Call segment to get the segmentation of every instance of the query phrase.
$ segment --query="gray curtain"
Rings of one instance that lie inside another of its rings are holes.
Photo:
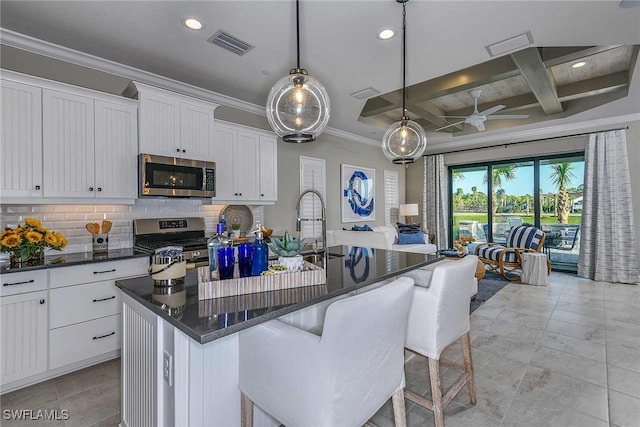
[[[423,203],[423,222],[438,249],[443,249],[448,247],[447,229],[447,196],[448,192],[447,181],[447,173],[444,161],[444,155],[424,156],[424,180]]]
[[[581,243],[578,267],[578,275],[594,280],[621,283],[638,283],[639,272],[635,238],[635,228],[626,143],[626,134],[624,130],[618,130],[591,134],[585,150],[585,168],[581,236]]]

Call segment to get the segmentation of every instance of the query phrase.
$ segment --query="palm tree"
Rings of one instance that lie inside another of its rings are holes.
[[[457,188],[457,190],[455,194],[454,195],[454,199],[458,207],[457,211],[460,211],[463,205],[462,198],[464,194],[464,192],[462,188]]]
[[[505,165],[507,166],[497,167],[492,169],[492,211],[494,215],[497,211],[497,206],[496,191],[502,187],[502,179],[504,178],[505,181],[510,181],[515,179],[515,174],[517,167],[516,165]],[[488,179],[488,171],[483,178],[483,183],[487,183]]]
[[[551,165],[552,172],[550,176],[551,181],[558,189],[557,216],[559,224],[567,224],[571,205],[566,187],[571,183],[571,180],[576,178],[572,171],[573,164],[568,162],[565,162]]]
[[[477,187],[475,186],[474,185],[471,189],[473,194],[473,198],[474,204],[473,210],[476,211],[477,209],[477,200],[478,196],[477,191]]]

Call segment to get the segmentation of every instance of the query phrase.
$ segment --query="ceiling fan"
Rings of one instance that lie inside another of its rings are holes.
[[[435,130],[438,131],[453,126],[455,126],[462,123],[469,124],[474,127],[479,131],[485,131],[484,121],[488,120],[511,119],[524,119],[529,117],[529,115],[492,115],[497,112],[507,107],[503,105],[498,105],[478,113],[478,99],[482,90],[476,89],[469,92],[474,99],[474,112],[469,116],[439,116],[444,118],[463,119],[459,121],[437,129]]]

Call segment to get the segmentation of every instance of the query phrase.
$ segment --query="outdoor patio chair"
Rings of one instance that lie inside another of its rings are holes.
[[[522,253],[527,252],[540,252],[544,245],[545,237],[545,233],[541,230],[535,227],[527,226],[518,226],[512,228],[509,232],[505,244],[488,243],[477,245],[475,253],[483,263],[487,265],[490,271],[494,271],[510,281],[518,280],[522,272]],[[550,271],[550,265],[547,261],[548,269]]]

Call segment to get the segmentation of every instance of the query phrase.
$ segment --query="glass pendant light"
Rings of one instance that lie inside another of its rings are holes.
[[[406,96],[406,11],[405,7],[408,0],[395,0],[399,3],[402,3],[403,11],[403,86],[403,95],[402,116],[388,128],[383,138],[382,146],[385,156],[395,164],[407,164],[415,162],[424,153],[426,146],[426,137],[424,129],[417,123],[409,118],[406,114],[406,108],[405,104]]]
[[[266,107],[267,118],[274,132],[286,142],[297,143],[313,142],[322,133],[328,123],[330,112],[330,105],[328,95],[322,84],[316,79],[308,75],[307,70],[300,68],[299,0],[296,1],[297,66],[286,76],[277,81],[268,95]]]

